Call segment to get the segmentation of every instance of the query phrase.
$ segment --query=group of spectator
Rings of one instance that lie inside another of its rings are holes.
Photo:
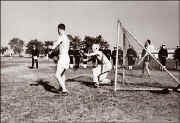
[[[167,48],[165,44],[162,44],[158,53],[158,58],[160,62],[163,66],[164,67],[166,67],[166,63],[168,56],[168,52]],[[174,59],[176,62],[176,68],[177,70],[179,65],[180,67],[180,46],[177,46],[174,52]],[[162,66],[161,68],[160,68],[162,72],[163,70]]]
[[[87,59],[87,56],[82,56],[80,52],[80,49],[73,49],[73,47],[70,47],[69,51],[70,61],[70,68],[78,68],[80,67],[80,63],[82,63],[82,66],[85,68],[87,68],[87,62],[83,62],[82,58],[83,59]],[[129,48],[127,49],[126,56],[128,65],[128,69],[131,70],[132,70],[138,57],[137,53],[131,44],[130,46],[129,44]],[[162,71],[165,70],[162,68],[166,67],[166,63],[168,56],[168,52],[166,44],[162,44],[160,47],[158,54],[158,59],[163,66],[164,67],[160,67],[161,72]],[[111,51],[109,48],[105,47],[107,48],[102,48],[100,49],[107,57],[110,61],[112,61],[113,67],[115,70],[116,58],[117,47],[113,47],[115,48]],[[34,63],[36,63],[36,68],[38,68],[38,63],[39,51],[35,45],[33,46],[32,55],[32,68],[34,67]],[[177,69],[179,65],[180,67],[180,46],[177,46],[177,47],[174,53],[174,57],[176,62],[176,67]],[[119,47],[118,54],[118,64],[121,66],[123,63],[123,50],[120,48]],[[92,65],[95,66],[97,62],[95,58],[92,57]],[[84,48],[80,48],[86,53],[88,53],[88,49]],[[142,54],[143,56],[143,51]]]
[[[86,56],[82,56],[81,57],[80,49],[73,49],[72,46],[69,51],[70,59],[70,67],[73,68],[78,68],[80,67],[80,63],[84,63],[82,65],[85,69],[87,66],[87,62],[80,62],[84,60],[80,60],[82,59],[87,59]],[[135,63],[136,57],[137,59],[137,54],[136,52],[132,46],[129,46],[128,51],[127,49],[127,54],[126,56],[128,60],[128,68],[131,69],[132,69],[132,67]],[[114,50],[111,51],[110,49],[106,47],[107,48],[102,47],[101,49],[100,47],[100,51],[101,51],[105,54],[108,59],[108,60],[112,61],[114,67],[115,67],[116,61],[116,57],[117,47],[114,47]],[[118,64],[121,65],[123,64],[123,50],[120,48],[119,47],[118,54]],[[95,66],[97,62],[95,57],[94,59],[92,56],[92,66]],[[88,53],[88,50],[87,49],[81,49],[82,50],[84,50],[85,53]]]

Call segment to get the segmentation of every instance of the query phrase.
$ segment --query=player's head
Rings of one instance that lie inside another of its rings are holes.
[[[166,44],[162,44],[162,48],[166,49],[164,48],[166,48]]]
[[[93,52],[98,51],[100,47],[100,45],[96,43],[95,42],[92,46],[92,48]]]
[[[151,40],[148,39],[147,42],[150,46],[151,43]]]
[[[65,24],[62,23],[58,25],[58,31],[59,35],[63,33],[64,33],[65,29]]]
[[[147,48],[147,45],[148,47],[151,43],[152,42],[148,39],[145,43],[144,47]]]

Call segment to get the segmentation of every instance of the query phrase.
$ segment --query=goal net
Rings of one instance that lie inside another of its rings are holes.
[[[118,50],[116,50],[116,61],[114,79],[114,90],[160,90],[163,88],[173,88],[180,84],[179,80],[177,79],[179,75],[178,71],[173,71],[169,72],[168,67],[164,67],[158,60],[158,55],[156,50],[155,49],[151,52],[145,48],[145,44],[140,42],[136,39],[134,34],[133,34],[124,27],[120,21],[118,21],[117,28],[117,39],[116,46]],[[148,53],[150,74],[146,73],[146,69],[143,69],[144,63],[145,57],[143,57],[147,52],[147,55]],[[123,52],[123,55],[119,55],[120,50],[124,51]],[[163,68],[163,71],[159,71],[161,70],[158,68]],[[172,61],[170,61],[170,64],[172,64]]]

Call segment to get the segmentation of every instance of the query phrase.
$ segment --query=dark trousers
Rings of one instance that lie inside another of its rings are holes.
[[[167,58],[163,57],[159,59],[161,60],[160,61],[163,66],[166,66],[166,59]]]
[[[70,55],[70,64],[74,64],[74,58],[73,60],[74,56]]]
[[[118,62],[120,66],[121,64],[122,66],[123,62],[122,58],[118,57]],[[114,57],[112,58],[113,62],[113,65],[117,64],[116,63],[116,57]]]
[[[78,68],[79,68],[80,60],[80,56],[75,56],[75,67]]]
[[[107,55],[108,60],[112,59],[111,58],[111,56],[109,55]]]
[[[128,65],[131,66],[135,64],[135,62],[134,57],[130,56],[128,56]]]
[[[38,59],[34,59],[34,57],[32,57],[32,69],[34,66],[34,61],[36,64],[36,68],[38,68]]]
[[[116,57],[112,57],[113,63],[114,66],[116,63]]]

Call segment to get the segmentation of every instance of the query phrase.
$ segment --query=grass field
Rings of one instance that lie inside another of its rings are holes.
[[[148,91],[121,91],[113,92],[113,86],[103,86],[100,88],[94,88],[91,84],[92,79],[88,76],[79,77],[72,80],[68,80],[65,82],[70,93],[69,96],[63,96],[53,91],[58,85],[55,76],[56,66],[50,59],[49,61],[44,58],[40,59],[39,69],[28,69],[31,64],[31,58],[17,58],[1,57],[1,123],[16,123],[26,123],[53,122],[57,123],[65,121],[68,122],[143,122],[147,121],[152,122],[180,122],[180,93],[175,92],[171,92],[168,94],[164,94],[152,93]],[[140,77],[141,71],[139,70],[134,70],[127,73],[126,81],[132,84],[127,86],[136,86],[140,87],[149,86],[159,86],[164,87],[169,86],[174,87],[178,85],[169,76],[165,72],[161,72],[157,70],[153,70],[152,75],[152,79]],[[76,71],[70,69],[66,73],[67,79],[80,74],[92,74],[90,68],[86,69],[79,69]],[[178,78],[180,74],[176,71],[171,72]],[[118,82],[121,78],[121,71],[119,71]],[[113,80],[113,72],[108,76]],[[117,86],[121,86],[120,81]]]

